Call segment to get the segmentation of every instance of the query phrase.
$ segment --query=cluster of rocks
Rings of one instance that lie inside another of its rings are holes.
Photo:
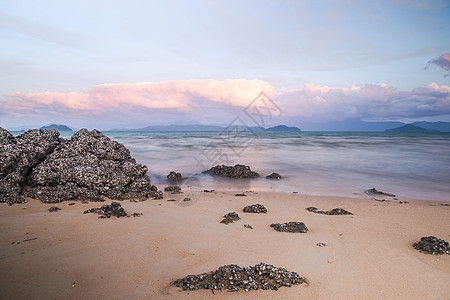
[[[238,165],[232,166],[218,165],[206,171],[202,172],[204,174],[209,174],[214,176],[218,176],[238,179],[239,178],[254,178],[259,177],[258,173],[251,170],[249,166],[242,165],[236,164]]]
[[[269,175],[265,177],[267,178],[265,179],[273,179],[278,180],[282,178],[280,174],[274,172]]]
[[[252,205],[244,207],[243,211],[247,213],[267,213],[267,209],[261,204],[256,204]]]
[[[426,237],[422,237],[420,241],[413,244],[413,248],[420,251],[420,252],[430,254],[437,255],[446,254],[450,254],[449,252],[450,250],[449,243],[442,239],[438,239],[437,237],[433,236],[430,236]]]
[[[380,191],[379,191],[375,188],[371,188],[373,189],[369,189],[364,192],[365,194],[370,195],[382,195],[391,197],[395,197],[395,195],[393,194],[388,193]]]
[[[100,215],[99,218],[109,218],[112,216],[114,216],[118,218],[123,217],[129,217],[129,216],[123,208],[119,202],[114,202],[114,201],[109,205],[103,205],[99,208],[92,208],[84,211],[84,214],[91,213],[95,213]],[[142,213],[134,213],[130,216],[137,217],[138,217],[142,215]]]
[[[183,179],[181,173],[173,171],[171,171],[167,176],[168,181],[171,183],[178,183],[182,181]]]
[[[227,265],[219,267],[218,270],[209,273],[205,273],[198,275],[189,275],[184,278],[173,281],[174,286],[180,287],[184,290],[196,290],[203,289],[220,290],[225,289],[231,291],[246,291],[262,289],[265,290],[277,290],[282,286],[290,287],[297,284],[306,283],[306,280],[296,272],[290,272],[283,268],[279,268],[262,262],[257,265],[243,268],[237,265]]]
[[[227,225],[236,221],[240,220],[240,219],[239,215],[235,212],[230,212],[223,216],[225,218],[220,222]]]
[[[302,222],[289,222],[285,223],[274,223],[269,226],[280,232],[302,233],[306,233],[309,230],[306,225]]]
[[[319,210],[315,207],[309,207],[305,209],[307,210],[314,213],[329,215],[353,215],[352,213],[346,210],[341,208],[337,208],[327,211],[321,211]]]
[[[110,139],[97,130],[89,131],[85,129],[79,130],[69,141],[59,137],[59,132],[55,130],[30,130],[16,137],[0,127],[0,202],[17,203],[25,202],[24,196],[41,200],[42,202],[53,203],[69,200],[89,200],[99,198],[104,195],[113,200],[136,198],[145,199],[151,197],[162,198],[162,193],[152,186],[146,173],[148,167],[138,164],[131,156],[129,150],[119,143]]]

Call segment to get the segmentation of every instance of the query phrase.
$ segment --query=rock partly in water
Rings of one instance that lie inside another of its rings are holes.
[[[23,189],[27,182],[27,177],[31,170],[48,156],[61,142],[59,134],[56,130],[30,130],[16,137],[15,137],[6,130],[0,127],[0,202],[17,203],[22,203],[26,202],[23,196]]]
[[[243,211],[247,213],[267,213],[267,209],[261,204],[256,204],[252,205],[244,207]]]
[[[309,207],[305,209],[311,212],[326,215],[353,215],[352,213],[346,210],[341,208],[337,208],[327,211],[321,211],[319,210],[315,207]]]
[[[33,169],[28,177],[29,188],[24,195],[46,202],[58,202],[66,200],[88,200],[100,197],[104,195],[111,199],[150,198],[158,195],[156,187],[152,186],[146,174],[148,167],[138,164],[130,155],[129,150],[119,143],[111,140],[96,129],[90,132],[83,128],[68,140],[63,140],[53,152],[42,162]]]
[[[125,217],[128,215],[127,214],[123,208],[122,208],[120,203],[116,202],[113,202],[109,205],[103,205],[99,208],[94,208],[84,211],[84,214],[91,213],[95,213],[100,215],[99,218],[109,218],[112,216],[121,217]]]
[[[267,176],[266,175],[266,179],[271,179],[278,180],[282,178],[280,174],[273,172],[273,173]]]
[[[306,233],[309,230],[306,225],[302,222],[289,222],[285,223],[274,223],[269,226],[280,232],[302,233]]]
[[[375,188],[371,188],[373,189],[369,189],[364,192],[365,194],[370,195],[383,195],[391,197],[395,197],[395,195],[393,194],[388,193],[380,191],[379,191]]]
[[[208,170],[203,172],[204,173],[209,174],[214,176],[218,176],[238,179],[239,178],[254,178],[259,177],[258,173],[251,170],[249,166],[242,165],[236,164],[238,165],[232,166],[218,165]]]
[[[225,218],[220,222],[227,225],[234,222],[240,220],[240,219],[239,215],[235,212],[231,212],[223,216]]]
[[[177,172],[173,171],[171,171],[167,176],[168,181],[172,183],[178,183],[182,181],[182,179],[183,179],[181,174]]]
[[[450,250],[449,243],[442,239],[438,239],[437,237],[433,236],[429,236],[427,237],[422,237],[420,241],[413,244],[413,248],[423,253],[437,255],[446,254],[450,254]]]
[[[286,269],[263,263],[256,264],[258,265],[243,268],[237,265],[226,265],[221,267],[217,270],[209,273],[205,273],[198,275],[189,275],[184,278],[174,281],[173,284],[185,290],[193,290],[208,289],[213,290],[246,291],[262,289],[265,290],[277,290],[282,286],[290,287],[297,284],[307,283],[305,279],[297,273],[288,271]]]

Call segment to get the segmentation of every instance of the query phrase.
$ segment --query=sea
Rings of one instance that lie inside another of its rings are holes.
[[[180,172],[187,180],[183,184],[201,189],[286,192],[313,195],[330,195],[350,197],[357,197],[364,195],[364,191],[371,188],[394,194],[400,199],[424,199],[450,202],[450,133],[429,133],[419,134],[368,132],[303,132],[297,133],[275,132],[189,132],[103,131],[106,136],[125,145],[137,162],[148,166],[148,175],[153,183],[161,189],[168,185],[166,177],[170,171]],[[239,180],[216,178],[202,172],[218,164],[231,165],[240,164],[247,165],[260,174],[260,178]],[[264,178],[273,172],[280,173],[282,180],[271,180]],[[70,133],[62,133],[62,137],[70,138]]]

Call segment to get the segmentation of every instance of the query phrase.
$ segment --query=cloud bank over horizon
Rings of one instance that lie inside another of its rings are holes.
[[[33,125],[38,126],[56,122],[72,126],[104,129],[119,128],[138,128],[151,125],[188,124],[227,124],[247,106],[261,92],[267,94],[284,112],[284,118],[278,119],[276,123],[287,123],[291,125],[300,125],[304,119],[319,122],[351,119],[392,120],[440,118],[445,122],[450,114],[450,86],[432,83],[406,91],[402,91],[386,84],[369,84],[345,88],[331,87],[314,84],[304,84],[302,88],[287,90],[278,90],[271,84],[265,81],[244,79],[224,80],[204,79],[206,80],[180,80],[153,82],[123,83],[97,85],[83,91],[64,93],[59,92],[19,93],[0,95],[0,117],[2,121],[1,127],[17,128],[21,126]]]

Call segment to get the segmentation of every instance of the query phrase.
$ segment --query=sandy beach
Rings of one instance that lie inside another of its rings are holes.
[[[216,191],[212,193],[200,193],[190,204],[166,201],[171,198],[179,200],[187,195],[165,195],[165,199],[140,202],[120,202],[128,213],[143,213],[142,217],[99,219],[95,214],[83,214],[83,210],[111,203],[80,203],[70,206],[68,201],[56,204],[60,211],[48,212],[49,205],[33,199],[26,204],[9,206],[3,202],[0,206],[0,294],[2,299],[204,299],[208,298],[243,299],[389,299],[448,299],[450,295],[450,255],[435,256],[421,253],[410,246],[424,236],[433,235],[448,241],[450,237],[450,207],[440,202],[412,200],[400,205],[399,201],[377,202],[364,195],[354,198],[300,195],[291,193],[247,193],[247,197],[236,197],[234,192]],[[308,283],[274,291],[233,292],[204,290],[186,292],[171,285],[172,281],[186,276],[215,270],[220,266],[228,264],[251,266],[260,262],[268,263],[298,273],[307,279]],[[289,221],[305,222],[309,229],[307,233],[279,233],[268,226],[272,223],[281,223]],[[308,212],[305,208],[311,205],[325,211],[338,207],[351,211],[354,215],[336,216],[322,215]],[[243,206],[261,203],[269,210],[266,214],[251,214],[242,212]],[[221,224],[222,215],[236,211],[242,219],[229,225]],[[326,247],[318,247],[316,243],[326,243]],[[250,224],[254,229],[245,228],[243,224]]]

